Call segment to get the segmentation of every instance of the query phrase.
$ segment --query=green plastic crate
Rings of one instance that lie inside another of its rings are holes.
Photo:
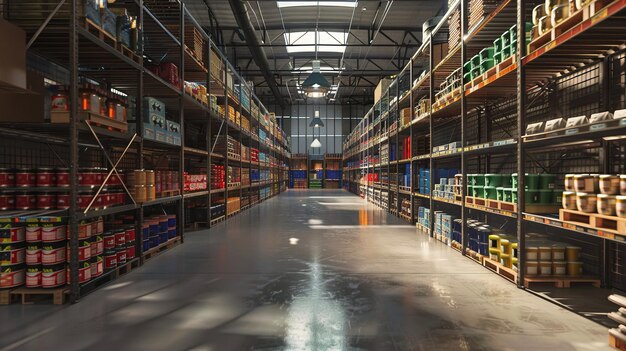
[[[476,54],[478,55],[473,56],[471,60],[472,65],[472,69],[479,67],[481,60],[480,55]]]
[[[481,58],[481,63],[485,61],[486,60],[493,60],[494,58],[494,48],[492,47],[488,47],[483,49],[482,49],[479,54]]]
[[[496,52],[498,53],[494,53],[494,62],[496,65],[503,61],[502,56],[502,52]]]
[[[497,37],[499,38],[495,39],[493,43],[494,43],[493,48],[494,46],[494,54],[502,51],[502,39],[501,37]]]
[[[486,72],[490,69],[494,67],[495,64],[493,59],[489,60],[486,60],[482,62],[481,63],[481,73],[485,73]]]

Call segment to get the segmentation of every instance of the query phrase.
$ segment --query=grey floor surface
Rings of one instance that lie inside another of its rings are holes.
[[[13,305],[0,307],[0,350],[194,350],[198,351],[257,350],[607,350],[607,329],[582,317],[519,289],[440,243],[416,232],[415,228],[344,191],[289,191],[209,230],[187,234],[185,243],[82,299],[78,304],[63,307]]]

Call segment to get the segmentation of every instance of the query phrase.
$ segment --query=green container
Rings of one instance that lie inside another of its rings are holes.
[[[501,56],[503,62],[504,61],[509,57],[512,55],[511,54],[510,45],[506,45],[508,46],[504,46],[501,52]]]
[[[553,191],[551,190],[545,190],[541,189],[543,190],[537,190],[538,194],[538,203],[543,204],[551,204],[553,201]]]
[[[474,186],[470,185],[468,185],[467,188],[466,196],[470,196],[473,197],[474,195]]]
[[[518,200],[517,195],[517,189],[515,188],[510,188],[510,201],[508,201],[506,202],[517,203]]]
[[[558,204],[562,204],[562,198],[563,190],[553,190],[552,195],[552,199],[551,203]]]
[[[471,72],[469,73],[465,73],[463,77],[464,77],[464,84],[466,84],[472,81],[473,78]]]
[[[494,186],[484,186],[484,190],[485,198],[487,199],[496,200],[497,198],[497,188]]]
[[[491,60],[485,60],[482,62],[481,63],[481,73],[484,73],[495,66],[495,63],[493,59],[489,59]]]
[[[502,50],[507,47],[510,46],[511,42],[511,37],[509,32],[508,30],[501,35],[502,45]]]
[[[494,64],[496,64],[496,65],[502,62],[503,61],[502,57],[502,53],[501,51],[499,52],[494,53]]]
[[[498,174],[485,174],[484,176],[485,182],[485,186],[491,186],[495,187],[502,186],[502,175]]]
[[[497,200],[500,201],[505,201],[505,188],[500,186],[501,187],[496,187],[497,196]]]
[[[479,54],[478,54],[474,56],[473,56],[471,60],[472,65],[472,69],[474,69],[480,65],[481,59]]]
[[[504,188],[503,193],[503,199],[502,201],[511,203],[516,202],[517,199],[516,192],[515,190],[515,202],[513,199],[513,195],[514,189],[510,188]]]
[[[512,178],[510,174],[502,174],[501,177],[501,186],[507,188],[513,187],[512,186]]]
[[[539,175],[539,188],[537,189],[547,190],[551,190],[555,189],[555,185],[556,177],[554,174],[545,174],[545,173]]]
[[[499,37],[493,41],[494,55],[501,52],[502,50],[502,39],[503,38]]]
[[[472,61],[470,60],[464,63],[463,70],[464,74],[470,73],[471,72],[473,68]]]
[[[473,196],[480,198],[485,198],[485,190],[484,186],[474,186],[474,191],[475,195]]]
[[[538,190],[539,188],[539,180],[540,178],[538,174],[526,174],[525,179],[525,189],[528,190]],[[511,187],[513,188],[517,188],[517,173],[513,173],[511,177],[512,177],[512,182]]]
[[[487,61],[489,60],[493,60],[494,56],[494,47],[487,47],[483,49],[482,49],[479,54],[481,58],[481,62]]]
[[[482,73],[480,65],[476,66],[478,67],[473,68],[472,73],[472,79],[474,79],[480,76]]]
[[[483,186],[485,185],[484,176],[481,174],[473,174],[472,185],[477,186]]]
[[[539,190],[534,190],[536,189],[528,190],[529,189],[525,190],[525,198],[526,204],[535,204],[539,202]]]

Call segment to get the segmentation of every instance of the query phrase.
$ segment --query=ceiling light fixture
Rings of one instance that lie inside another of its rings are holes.
[[[320,148],[322,145],[320,141],[319,142],[318,138],[315,138],[311,144],[310,147],[313,148]]]
[[[324,127],[324,123],[323,122],[319,116],[319,111],[315,111],[315,116],[310,123],[309,126],[314,128],[323,127]]]
[[[278,8],[299,7],[310,7],[319,6],[340,7],[344,7],[353,8],[357,6],[358,1],[277,1]]]
[[[302,84],[302,88],[308,98],[321,98],[325,96],[328,92],[331,86],[327,79],[321,74],[320,69],[320,60],[313,60],[312,63],[313,68],[313,72],[308,76]]]

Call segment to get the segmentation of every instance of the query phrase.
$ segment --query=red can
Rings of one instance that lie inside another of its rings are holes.
[[[98,235],[94,237],[93,236],[91,243],[91,255],[92,257],[100,255],[104,252],[104,240],[102,236]]]
[[[44,265],[42,268],[42,284],[41,284],[43,288],[48,288],[60,286],[66,284],[66,266],[65,262],[59,264],[53,265]]]
[[[104,272],[104,261],[102,256],[95,256],[97,257],[92,257],[91,261],[91,277],[94,278],[99,276],[103,274]]]
[[[15,196],[13,192],[9,192],[3,191],[1,192],[0,193],[0,210],[2,211],[11,210],[15,209]]]
[[[131,260],[135,258],[136,252],[136,250],[135,243],[133,242],[126,247],[126,256],[127,260]]]
[[[69,187],[70,185],[70,174],[69,169],[65,168],[59,168],[57,169],[56,170],[56,186],[59,187]]]
[[[126,243],[134,242],[136,238],[136,234],[135,227],[128,227],[127,229],[126,227],[125,233],[126,239],[125,237]]]
[[[103,234],[104,232],[104,221],[102,217],[98,217],[93,223],[94,226],[92,228],[92,234]]]
[[[42,264],[47,265],[53,265],[65,262],[67,258],[67,254],[66,245],[64,241],[56,243],[48,243],[43,245],[41,253],[41,258]]]
[[[21,169],[15,172],[15,185],[18,187],[34,187],[36,184],[36,179],[37,179],[35,171],[34,171],[30,169]]]
[[[95,169],[87,168],[89,169],[81,169],[78,174],[78,181],[79,185],[84,186],[96,186],[101,185],[97,182],[100,177],[99,173],[100,172]]]
[[[4,266],[0,272],[0,289],[7,288],[11,288],[20,286],[24,284],[25,270],[25,265],[13,265],[11,266]]]
[[[42,285],[42,270],[40,265],[36,265],[32,266],[28,266],[26,272],[25,286],[28,288],[34,288],[41,287]]]
[[[41,243],[36,243],[32,244],[29,244],[26,249],[26,256],[25,260],[27,265],[40,265],[42,262],[42,247]]]
[[[27,226],[25,235],[26,235],[26,241],[31,243],[35,242],[39,242],[42,241],[42,229],[39,225],[35,225],[33,226]]]
[[[37,194],[37,208],[42,210],[46,210],[56,208],[56,204],[57,196],[53,193],[46,192],[42,193]]]
[[[24,193],[16,193],[15,198],[15,208],[19,210],[32,210],[36,209],[37,205],[37,198],[36,194],[23,192]]]
[[[12,227],[0,229],[0,243],[4,244],[19,243],[23,242],[25,239],[25,227],[20,226],[18,227]]]
[[[92,255],[91,254],[91,244],[89,240],[80,240],[79,242],[78,253],[78,258],[80,262],[82,262],[90,259]],[[70,250],[69,244],[68,242],[67,251],[67,261],[70,261],[71,257],[70,256]]]
[[[56,184],[56,175],[55,171],[51,168],[41,168],[37,170],[36,177],[36,185],[39,187],[48,187],[55,186]]]
[[[41,237],[43,242],[57,242],[66,239],[67,225],[60,225],[56,226],[42,226],[42,233]]]
[[[116,268],[118,263],[117,262],[117,253],[114,249],[110,251],[106,251],[104,255],[104,267],[106,271]]]
[[[77,205],[79,209],[84,210],[88,207],[94,197],[95,193],[89,192],[80,192],[77,198]],[[93,203],[91,206],[91,209],[95,209],[99,207],[99,203],[101,203],[101,197],[99,196]]]
[[[125,247],[123,247],[118,249],[116,254],[117,256],[117,265],[122,265],[126,264],[127,258],[127,251]]]
[[[116,239],[115,232],[111,231],[107,231],[109,232],[104,233],[103,237],[104,239],[104,249],[107,250],[114,250],[116,247]]]
[[[57,209],[69,209],[70,207],[70,195],[68,194],[57,194],[57,199],[56,203]]]
[[[116,230],[115,233],[115,242],[117,247],[124,247],[126,242],[126,235],[125,230],[121,229],[123,230]]]
[[[89,262],[82,262],[79,264],[78,275],[78,279],[79,283],[85,283],[91,280],[92,276],[91,263]],[[71,281],[71,272],[69,266],[66,271],[66,279],[69,284]]]
[[[13,170],[5,168],[0,168],[0,188],[5,187],[14,187],[15,185],[15,174]]]

